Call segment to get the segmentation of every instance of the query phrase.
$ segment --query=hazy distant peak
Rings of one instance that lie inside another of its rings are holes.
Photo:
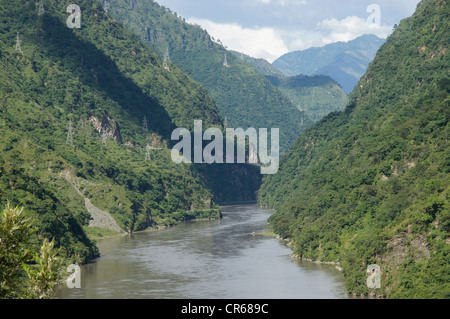
[[[365,71],[367,67],[375,56],[377,51],[386,40],[375,35],[367,34],[347,42],[337,42],[326,45],[322,47],[316,47],[301,51],[295,51],[286,54],[274,61],[273,65],[280,70],[287,76],[293,76],[301,74],[309,75],[318,74],[324,74],[329,76],[341,84],[344,90],[348,93],[353,89],[360,77]]]

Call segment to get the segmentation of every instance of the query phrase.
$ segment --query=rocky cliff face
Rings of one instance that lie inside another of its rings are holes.
[[[113,139],[115,142],[122,143],[122,137],[121,139],[120,129],[118,124],[114,119],[107,115],[104,115],[100,121],[96,116],[92,116],[86,121],[91,122],[97,132],[101,135],[101,137],[104,133],[108,139]]]

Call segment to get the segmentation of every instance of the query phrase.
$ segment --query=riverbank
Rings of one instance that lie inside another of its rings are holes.
[[[91,226],[83,227],[89,239],[96,241],[102,239],[117,237],[125,236],[131,233],[123,230],[118,231],[110,228],[111,227],[98,227],[89,225]],[[194,218],[175,222],[175,223],[163,225],[156,225],[140,231],[135,231],[131,234],[146,232],[153,232],[158,231],[177,226],[184,223],[197,222],[204,222],[214,220],[219,220],[223,218],[223,216],[220,209],[214,209],[216,215],[209,213],[209,217]],[[212,211],[211,209],[206,211]]]
[[[106,228],[87,226],[88,227],[84,227],[84,230],[89,239],[95,241],[102,239],[108,238],[119,237],[127,235],[128,233],[123,231],[121,232],[116,231]]]
[[[315,264],[334,265],[336,269],[342,272],[344,269],[341,267],[339,262],[330,262],[316,261],[309,258],[305,258],[301,256],[299,256],[297,252],[296,254],[296,249],[295,245],[291,240],[282,238],[278,235],[276,234],[272,231],[271,231],[264,232],[265,235],[277,238],[279,240],[285,243],[293,252],[290,256],[293,259],[299,261],[305,261],[310,262]],[[273,211],[275,214],[275,210],[273,209],[268,208],[261,205],[258,205],[258,207],[264,209]]]
[[[293,252],[290,256],[293,259],[298,261],[305,262],[304,261],[316,264],[330,265],[334,265],[336,269],[340,271],[341,273],[345,269],[341,267],[339,262],[326,262],[314,260],[300,256],[299,254],[295,252],[296,250],[295,244],[290,240],[281,238],[280,236],[272,232],[266,232],[273,234],[270,236],[272,236],[285,243]]]
[[[301,262],[306,262],[319,265],[329,265],[334,266],[335,269],[343,273],[344,268],[340,266],[340,262],[326,262],[314,260],[300,256],[296,251],[295,244],[290,240],[281,238],[280,236],[271,231],[267,231],[259,234],[267,236],[273,237],[285,243],[293,252],[289,257],[295,260]],[[348,296],[351,296],[351,298],[356,298],[363,299],[367,298],[372,299],[385,299],[386,297],[382,295],[371,292],[368,296],[355,294],[351,292],[347,292]]]

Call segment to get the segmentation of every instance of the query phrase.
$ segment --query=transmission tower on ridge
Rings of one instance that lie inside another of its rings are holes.
[[[40,16],[42,16],[45,12],[43,2],[43,0],[40,0],[38,11],[37,15]]]
[[[225,52],[223,66],[227,67],[231,67],[228,65],[227,59],[227,55]]]
[[[167,62],[170,61],[169,53],[169,49],[167,48],[166,47],[166,52],[164,56],[163,62],[163,66],[166,70],[170,72],[170,69]]]
[[[16,45],[15,50],[23,53],[23,50],[22,52],[20,41],[19,34],[17,31]]]
[[[69,145],[73,146],[73,127],[72,120],[70,120],[69,123],[68,132],[66,142],[67,145]]]
[[[144,131],[148,131],[148,124],[147,120],[146,115],[144,115],[143,122],[143,129]]]

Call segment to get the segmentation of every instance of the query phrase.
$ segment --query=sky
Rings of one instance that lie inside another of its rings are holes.
[[[285,53],[314,47],[318,47],[335,42],[352,40],[364,34],[374,34],[385,39],[392,31],[393,26],[414,13],[416,7],[420,0],[156,0],[156,2],[168,8],[184,18],[190,23],[199,25],[215,38],[220,40],[228,49],[238,51],[257,58],[263,58],[272,62]]]

